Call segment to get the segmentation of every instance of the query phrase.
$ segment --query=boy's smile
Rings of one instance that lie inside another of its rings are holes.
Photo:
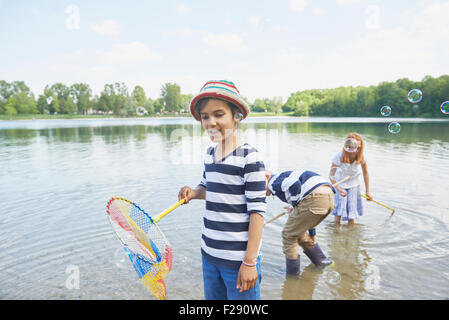
[[[231,109],[227,103],[221,100],[215,99],[211,99],[201,108],[200,112],[201,122],[203,127],[207,132],[210,138],[214,142],[223,142],[225,139],[233,134],[236,128],[235,121]]]

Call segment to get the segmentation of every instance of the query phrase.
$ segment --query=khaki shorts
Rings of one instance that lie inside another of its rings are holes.
[[[327,186],[320,186],[298,203],[291,212],[282,232],[283,252],[288,259],[296,259],[298,256],[297,248],[298,244],[305,250],[311,249],[314,245],[312,238],[309,235],[307,231],[315,227],[325,219],[334,209],[334,192]]]

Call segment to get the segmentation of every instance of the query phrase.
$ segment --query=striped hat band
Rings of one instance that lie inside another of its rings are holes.
[[[207,82],[201,89],[199,93],[193,98],[190,104],[190,110],[192,114],[196,120],[200,121],[200,116],[198,108],[198,104],[202,99],[209,98],[213,98],[223,100],[236,106],[240,111],[243,115],[243,120],[248,115],[249,111],[249,107],[245,100],[241,97],[239,92],[237,88],[233,82],[222,80],[212,80]]]

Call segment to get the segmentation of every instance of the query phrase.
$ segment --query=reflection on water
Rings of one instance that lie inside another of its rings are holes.
[[[105,205],[112,196],[122,196],[135,202],[151,214],[156,214],[176,202],[179,188],[184,185],[197,185],[201,179],[203,151],[210,143],[198,124],[190,119],[150,120],[0,122],[0,196],[5,200],[0,210],[0,299],[152,299],[123,255],[122,250],[106,218]],[[365,138],[371,188],[374,198],[396,209],[394,216],[382,206],[364,201],[365,213],[353,229],[345,225],[335,227],[331,216],[317,227],[317,237],[324,252],[335,261],[335,266],[323,270],[315,268],[305,255],[301,254],[301,276],[297,279],[285,279],[285,262],[281,249],[281,231],[286,219],[279,219],[265,228],[263,238],[262,299],[445,299],[449,297],[449,246],[447,239],[449,220],[449,170],[449,121],[403,121],[399,135],[390,135],[385,120],[326,119],[308,121],[289,119],[250,120],[241,124],[241,134],[244,140],[256,146],[264,157],[267,167],[273,170],[313,170],[327,177],[333,155],[340,150],[346,133],[357,130]],[[168,299],[203,299],[200,248],[203,201],[193,201],[171,213],[158,224],[174,248],[174,266],[166,280]],[[284,204],[270,196],[268,203],[267,219],[282,212]],[[66,286],[72,270],[79,270],[79,288]]]
[[[367,277],[367,269],[371,260],[366,249],[363,248],[363,225],[357,225],[351,227],[342,225],[329,228],[327,238],[329,240],[328,247],[325,254],[333,259],[334,263],[333,267],[323,268],[318,268],[309,261],[305,255],[301,255],[302,263],[308,264],[304,269],[298,278],[292,277],[286,277],[283,287],[283,293],[282,298],[288,300],[309,300],[314,298],[314,294],[316,287],[320,285],[320,280],[326,289],[325,298],[329,299],[350,300],[357,300],[363,298],[366,286],[372,286],[378,279],[373,280],[373,276]]]
[[[334,298],[339,299],[361,299],[365,290],[365,285],[364,272],[371,259],[363,245],[364,241],[363,236],[364,225],[356,225],[352,227],[343,226],[336,226],[329,242],[329,247],[328,254],[335,260],[335,271],[339,274],[341,279],[338,283],[330,285],[330,291]]]
[[[0,136],[6,143],[10,142],[31,143],[33,138],[38,136],[47,138],[49,142],[91,142],[94,137],[101,137],[108,143],[126,142],[132,139],[138,141],[147,139],[149,134],[157,134],[166,139],[171,140],[174,131],[182,132],[186,135],[193,136],[203,135],[198,123],[190,123],[185,120],[179,123],[165,124],[158,121],[159,125],[155,125],[151,122],[143,124],[139,121],[134,125],[125,122],[112,124],[107,122],[100,126],[51,127],[43,120],[38,129],[17,127],[8,128],[7,123],[0,123]],[[240,127],[242,136],[250,133],[248,131],[272,130],[294,134],[300,133],[305,134],[323,134],[341,138],[349,132],[355,131],[360,133],[365,137],[374,138],[377,142],[388,143],[403,143],[407,144],[414,143],[447,142],[449,138],[449,123],[445,121],[425,122],[414,122],[406,123],[402,128],[401,134],[393,136],[387,129],[387,124],[382,122],[367,123],[325,122],[275,122],[273,119],[269,122],[242,123]]]

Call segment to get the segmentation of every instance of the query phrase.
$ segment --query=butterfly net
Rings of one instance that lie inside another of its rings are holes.
[[[145,211],[132,202],[123,198],[113,198],[108,202],[107,209],[108,216],[112,227],[116,233],[141,280],[144,284],[158,299],[165,298],[165,285],[162,279],[168,274],[172,266],[172,249],[169,243],[157,225]]]

